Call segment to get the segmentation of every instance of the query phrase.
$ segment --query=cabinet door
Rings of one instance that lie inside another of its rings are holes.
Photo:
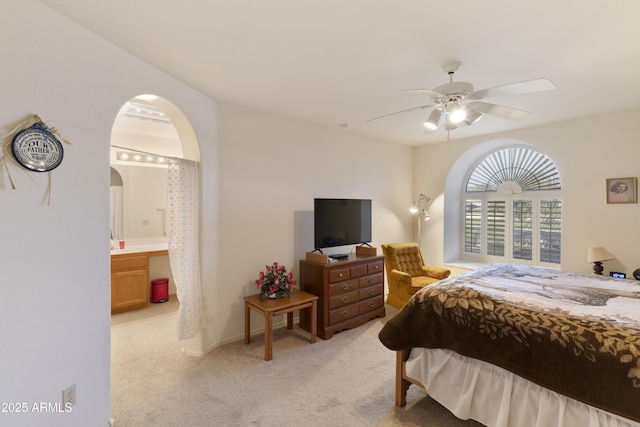
[[[148,278],[148,270],[144,269],[142,270],[132,270],[116,272],[112,272],[111,277],[111,311],[114,313],[145,307],[148,305],[150,297],[150,286]]]

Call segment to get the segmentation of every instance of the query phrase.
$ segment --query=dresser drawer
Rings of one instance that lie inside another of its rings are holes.
[[[350,277],[354,278],[357,277],[363,276],[367,274],[367,265],[363,264],[359,265],[350,267]]]
[[[362,288],[359,289],[359,299],[362,300],[383,294],[384,290],[384,287],[382,283]]]
[[[329,284],[328,287],[328,293],[330,297],[334,296],[343,295],[349,292],[356,290],[358,287],[358,281],[356,278],[351,280],[345,280],[337,283]]]
[[[376,310],[384,306],[384,302],[383,298],[373,298],[359,302],[359,311],[362,315],[370,311]]]
[[[145,254],[141,255],[119,255],[111,256],[111,271],[118,271],[122,270],[135,269],[139,268],[146,269],[148,265],[148,256]]]
[[[345,280],[350,278],[349,271],[349,267],[344,267],[346,268],[340,268],[330,269],[328,272],[328,277],[329,283],[333,283],[339,281]]]
[[[356,303],[344,307],[332,310],[329,310],[329,324],[332,325],[340,323],[346,320],[350,319],[359,315],[359,305],[363,303]]]
[[[376,273],[378,274],[374,274],[358,278],[358,285],[360,288],[374,285],[383,283],[383,273]]]
[[[384,271],[383,270],[383,261],[378,261],[371,263],[367,264],[367,274],[372,274],[380,272]]]
[[[339,295],[333,296],[329,298],[329,309],[334,309],[358,302],[360,301],[359,292],[361,292],[357,290],[353,290],[353,291]]]

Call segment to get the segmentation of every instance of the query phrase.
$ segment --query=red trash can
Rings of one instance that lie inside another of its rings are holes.
[[[169,300],[168,289],[169,278],[160,278],[151,281],[151,303],[161,303],[165,302]]]

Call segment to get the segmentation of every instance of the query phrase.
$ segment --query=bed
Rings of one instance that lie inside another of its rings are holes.
[[[553,425],[603,427],[640,426],[640,286],[633,281],[531,266],[507,264],[494,264],[437,283],[421,289],[380,331],[379,338],[386,347],[396,351],[396,405],[404,406],[409,385],[417,384],[461,419],[473,419],[492,427]]]

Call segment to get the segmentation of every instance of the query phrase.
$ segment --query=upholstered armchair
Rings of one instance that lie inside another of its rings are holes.
[[[446,278],[450,275],[450,270],[443,268],[425,266],[420,250],[417,244],[412,242],[405,243],[381,244],[383,254],[387,277],[389,292],[387,299],[387,303],[397,308],[402,308],[417,291],[423,287]]]

